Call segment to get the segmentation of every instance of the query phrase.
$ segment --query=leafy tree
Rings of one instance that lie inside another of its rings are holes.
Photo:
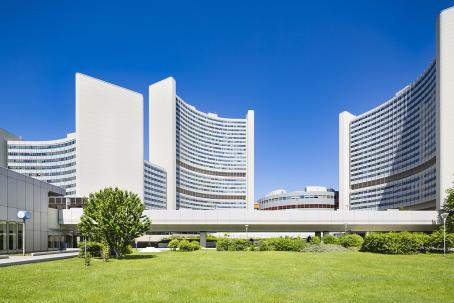
[[[151,222],[147,217],[142,214],[144,210],[144,206],[142,202],[136,194],[116,188],[106,188],[98,192],[90,194],[87,202],[85,203],[82,217],[78,227],[82,235],[89,237],[91,240],[105,243],[114,253],[117,258],[120,257],[128,251],[128,246],[138,237],[150,228]]]
[[[454,231],[454,187],[452,187],[447,190],[447,196],[443,206],[444,210],[448,212],[449,214],[447,219],[446,222],[447,231],[453,233]]]

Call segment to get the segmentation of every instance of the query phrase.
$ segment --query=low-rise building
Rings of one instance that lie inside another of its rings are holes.
[[[288,192],[282,189],[275,190],[271,192],[264,197],[259,199],[257,202],[259,205],[259,210],[272,210],[295,209],[328,209],[334,210],[338,204],[338,193],[334,190],[329,188],[318,186],[307,186],[304,191],[298,191]]]

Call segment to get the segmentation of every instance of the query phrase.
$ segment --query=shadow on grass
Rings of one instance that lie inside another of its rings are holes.
[[[138,255],[134,254],[132,255],[127,255],[120,258],[117,260],[127,260],[144,259],[148,259],[155,258],[158,256],[149,254],[145,255]]]

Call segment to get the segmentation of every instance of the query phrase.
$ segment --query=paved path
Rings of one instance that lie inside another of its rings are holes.
[[[78,252],[70,252],[66,253],[56,254],[51,255],[33,256],[10,256],[9,258],[5,259],[0,259],[0,267],[10,266],[17,265],[26,264],[56,260],[64,259],[69,258],[76,257],[78,254]]]

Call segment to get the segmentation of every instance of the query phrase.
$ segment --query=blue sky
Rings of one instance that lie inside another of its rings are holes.
[[[203,111],[215,112],[225,117],[243,117],[248,109],[254,109],[256,118],[255,165],[256,198],[278,187],[294,191],[308,185],[338,186],[338,114],[344,110],[359,114],[381,103],[412,81],[430,64],[435,54],[435,24],[438,11],[453,5],[454,1],[393,1],[146,1],[142,2],[86,1],[0,1],[0,126],[29,140],[59,139],[75,129],[74,73],[80,72],[141,92],[148,101],[148,85],[171,75],[177,80],[177,93],[186,101]],[[147,147],[148,143],[148,120],[145,129]]]

